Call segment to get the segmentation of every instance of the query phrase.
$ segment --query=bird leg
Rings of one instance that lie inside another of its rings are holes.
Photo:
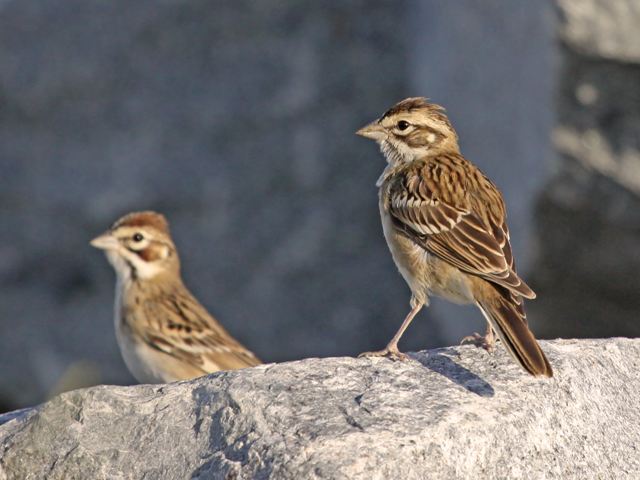
[[[465,337],[460,341],[461,345],[465,344],[469,344],[486,349],[490,353],[495,350],[496,340],[496,335],[494,331],[488,323],[487,325],[487,331],[484,336],[479,334],[475,332],[471,335]]]
[[[404,361],[410,359],[407,355],[399,351],[398,347],[398,343],[403,334],[415,316],[420,310],[425,303],[417,302],[410,312],[405,318],[402,324],[394,336],[384,349],[378,351],[364,352],[359,355],[359,357],[386,357],[395,361],[396,360]]]

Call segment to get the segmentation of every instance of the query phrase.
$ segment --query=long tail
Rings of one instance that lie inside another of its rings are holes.
[[[476,303],[484,315],[489,324],[498,335],[511,355],[526,371],[535,376],[553,377],[553,372],[548,360],[528,327],[521,297],[517,297],[501,287],[496,286],[493,294],[488,298],[479,299]]]

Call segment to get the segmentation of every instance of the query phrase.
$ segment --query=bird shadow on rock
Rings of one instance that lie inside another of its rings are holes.
[[[441,375],[470,392],[482,397],[493,397],[495,393],[494,389],[492,385],[476,374],[464,367],[453,361],[446,353],[457,354],[455,350],[440,349],[439,351],[429,351],[411,355],[411,357],[418,361],[425,367]]]

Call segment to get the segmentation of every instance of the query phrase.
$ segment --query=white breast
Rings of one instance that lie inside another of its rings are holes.
[[[152,348],[146,344],[133,338],[130,331],[125,325],[122,318],[123,306],[122,300],[123,282],[131,281],[125,278],[119,279],[116,285],[114,319],[117,343],[119,347],[124,361],[131,374],[141,383],[165,383],[177,380],[167,374],[163,366],[166,362],[164,359],[167,355]]]
[[[444,261],[431,254],[411,240],[397,231],[393,225],[391,216],[385,210],[381,201],[380,211],[384,235],[397,268],[409,286],[415,299],[428,305],[428,298],[432,294],[456,303],[466,304],[475,302],[474,300],[468,275]]]

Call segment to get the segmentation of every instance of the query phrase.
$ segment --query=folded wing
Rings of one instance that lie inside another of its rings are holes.
[[[465,166],[451,158],[451,162],[442,163],[428,162],[410,164],[387,181],[384,187],[387,191],[385,207],[394,220],[396,227],[430,252],[465,272],[482,277],[526,298],[535,298],[535,294],[516,273],[506,223],[503,203],[499,193],[490,182],[472,182],[468,179],[466,185],[462,180],[467,172],[459,170]]]
[[[202,370],[203,374],[221,370],[229,370],[249,367],[262,364],[258,358],[230,335],[206,310],[192,295],[181,294],[147,302],[144,306],[149,323],[141,335],[151,346],[190,364]]]

